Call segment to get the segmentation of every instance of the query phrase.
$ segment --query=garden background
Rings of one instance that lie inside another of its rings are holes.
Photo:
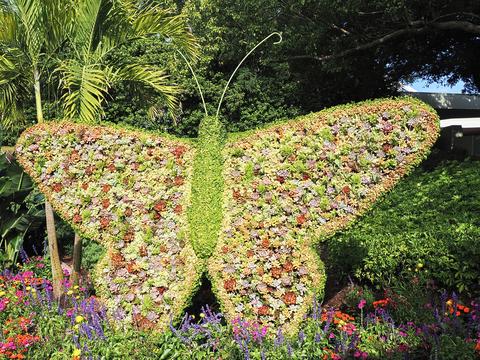
[[[66,281],[61,311],[50,297],[48,285],[37,295],[31,295],[31,288],[50,278],[43,196],[9,154],[0,156],[0,260],[5,271],[0,280],[0,315],[2,329],[0,357],[13,358],[99,358],[310,358],[314,356],[329,358],[403,358],[474,359],[480,351],[479,329],[480,261],[479,231],[480,196],[477,161],[434,148],[429,158],[352,226],[324,240],[318,247],[327,271],[326,297],[321,310],[316,303],[303,329],[295,338],[284,338],[282,334],[268,334],[251,323],[225,323],[206,278],[187,311],[190,315],[161,335],[128,328],[123,333],[112,330],[89,282],[89,274],[106,249],[94,242],[84,241],[79,284]],[[400,83],[409,83],[419,78],[453,84],[461,79],[466,93],[478,93],[480,86],[479,52],[480,6],[475,1],[389,2],[327,1],[257,1],[225,2],[215,1],[151,2],[182,16],[199,45],[193,50],[183,44],[204,91],[207,109],[213,113],[220,94],[236,64],[256,43],[274,30],[281,31],[284,41],[277,45],[265,45],[245,62],[226,95],[220,118],[229,132],[253,129],[273,121],[289,119],[341,103],[397,95]],[[143,36],[119,45],[101,60],[127,69],[130,63],[163,70],[170,78],[139,88],[134,81],[116,82],[101,94],[98,114],[93,115],[93,122],[108,122],[194,138],[203,115],[202,100],[186,63],[171,44],[154,36]],[[33,86],[31,92],[16,88],[15,113],[2,97],[0,139],[1,146],[13,146],[24,129],[38,121]],[[41,84],[44,117],[46,121],[70,115],[73,107],[65,107],[65,81],[61,83],[62,70],[49,73],[56,65],[46,63],[44,70],[48,75]],[[56,235],[64,268],[73,271],[74,230],[56,216]],[[178,100],[174,107],[159,87],[176,83],[182,91],[174,94]],[[65,69],[71,48],[62,48],[58,55]],[[0,63],[0,76],[7,77],[13,70],[6,61]],[[9,45],[0,39],[0,56],[6,54]],[[27,64],[15,64],[17,71]]]

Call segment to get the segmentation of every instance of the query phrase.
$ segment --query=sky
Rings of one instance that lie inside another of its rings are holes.
[[[452,87],[445,86],[437,83],[433,83],[428,86],[426,80],[419,79],[414,82],[407,85],[414,88],[418,92],[425,92],[448,93],[461,93],[463,86],[463,82],[461,81],[456,84]]]

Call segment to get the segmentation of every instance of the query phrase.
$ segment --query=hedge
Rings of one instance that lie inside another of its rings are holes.
[[[101,294],[115,316],[146,328],[164,329],[171,316],[178,316],[192,295],[207,258],[209,278],[227,319],[231,321],[238,317],[255,320],[271,328],[283,327],[285,332],[294,333],[315,298],[322,298],[325,279],[323,265],[313,247],[319,240],[343,227],[368,208],[380,194],[388,190],[425,157],[438,134],[438,119],[432,109],[417,100],[402,97],[340,106],[297,119],[241,134],[232,134],[227,138],[218,118],[208,117],[203,120],[196,143],[162,136],[107,127],[59,123],[34,126],[22,135],[17,148],[20,162],[34,179],[58,212],[82,235],[108,245],[108,255],[101,261],[97,270],[97,283]]]

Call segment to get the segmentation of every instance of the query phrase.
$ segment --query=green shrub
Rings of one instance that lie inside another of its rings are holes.
[[[480,248],[478,244],[480,237],[480,190],[479,163],[474,161],[457,162],[453,161],[443,163],[432,171],[418,169],[378,203],[374,207],[370,212],[347,230],[339,233],[327,240],[329,251],[329,265],[346,275],[352,273],[360,280],[372,283],[378,287],[389,286],[396,277],[410,279],[422,272],[423,276],[432,277],[441,286],[469,293],[479,288],[480,258]]]

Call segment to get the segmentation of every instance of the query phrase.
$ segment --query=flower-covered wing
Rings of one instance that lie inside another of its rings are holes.
[[[271,327],[282,326],[288,332],[295,331],[315,296],[322,296],[325,277],[323,267],[312,246],[321,239],[348,224],[425,157],[438,135],[438,119],[433,110],[420,102],[406,97],[396,100],[381,100],[337,107],[231,139],[224,148],[224,222],[214,257],[210,259],[209,273],[226,315],[232,320],[239,316],[253,319]]]
[[[98,291],[116,319],[132,323],[142,328],[164,329],[173,317],[178,316],[188,301],[197,283],[201,266],[189,241],[186,209],[189,204],[194,150],[188,143],[156,135],[117,129],[110,127],[80,125],[65,122],[36,125],[24,132],[17,145],[17,158],[29,175],[33,178],[54,208],[82,236],[99,242],[107,248],[107,254],[99,263],[95,276]]]

